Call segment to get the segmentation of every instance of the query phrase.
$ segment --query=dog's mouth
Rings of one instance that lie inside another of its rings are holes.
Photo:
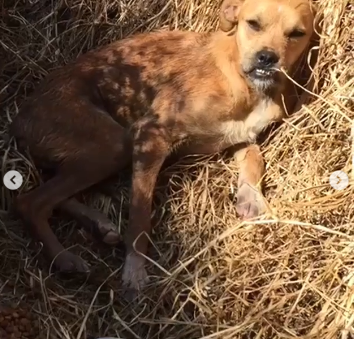
[[[250,77],[259,80],[268,80],[266,81],[272,80],[276,81],[276,76],[277,70],[272,68],[272,69],[255,68],[246,74]]]
[[[249,72],[244,72],[246,76],[254,86],[263,90],[271,88],[278,87],[281,83],[281,76],[279,71],[275,68],[265,68],[255,67],[248,71]]]
[[[255,68],[253,72],[255,76],[259,77],[260,78],[272,78],[274,76],[275,72],[275,70],[271,69],[272,70],[267,70],[259,68]]]

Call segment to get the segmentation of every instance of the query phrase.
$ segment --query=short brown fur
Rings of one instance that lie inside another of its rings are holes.
[[[307,0],[260,0],[255,8],[253,1],[225,0],[221,8],[219,32],[201,33],[175,31],[140,34],[87,53],[68,65],[49,74],[23,106],[10,128],[20,147],[28,147],[37,167],[51,170],[55,174],[41,186],[17,198],[17,209],[33,234],[43,244],[49,259],[62,271],[88,271],[88,266],[84,261],[64,249],[50,228],[48,220],[54,208],[59,208],[77,218],[89,230],[108,243],[115,243],[119,237],[114,230],[114,225],[101,214],[78,202],[74,197],[78,193],[114,175],[128,165],[132,164],[132,180],[129,224],[125,238],[127,253],[123,274],[123,285],[136,291],[141,289],[148,281],[145,269],[145,259],[136,252],[146,254],[148,243],[147,236],[151,230],[150,218],[152,197],[156,179],[162,165],[170,155],[205,154],[217,152],[236,146],[235,157],[240,169],[237,212],[244,218],[251,218],[264,212],[265,206],[258,186],[264,173],[264,162],[256,142],[257,137],[270,123],[281,120],[284,114],[282,96],[287,90],[286,78],[278,71],[281,66],[290,72],[297,59],[304,51],[312,34],[313,14]],[[268,49],[278,55],[277,74],[271,79],[253,79],[249,74],[255,67],[255,54]],[[300,29],[306,35],[294,38],[285,35]],[[258,31],[248,20],[256,20],[262,26]]]

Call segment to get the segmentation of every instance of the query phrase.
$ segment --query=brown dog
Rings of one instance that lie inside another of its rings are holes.
[[[146,254],[151,226],[150,220],[152,196],[156,179],[162,165],[173,152],[178,155],[215,153],[236,145],[235,158],[240,165],[237,212],[246,219],[264,212],[262,195],[257,186],[264,172],[263,159],[255,142],[257,135],[272,122],[280,120],[284,112],[282,95],[286,89],[286,78],[279,68],[289,72],[310,41],[314,17],[311,6],[307,0],[260,0],[256,2],[249,0],[225,0],[221,7],[219,32],[201,33],[176,31],[142,34],[116,42],[81,56],[74,62],[53,72],[46,78],[23,106],[10,128],[20,147],[28,147],[37,167],[53,170],[54,176],[34,190],[17,198],[18,211],[38,240],[42,242],[47,255],[60,271],[88,271],[88,266],[82,259],[65,250],[50,228],[48,220],[54,208],[59,208],[70,213],[88,229],[97,234],[107,243],[114,243],[118,237],[111,222],[104,216],[80,203],[73,197],[78,193],[114,175],[128,164],[132,164],[132,179],[129,226],[126,232],[126,256],[123,274],[124,286],[138,291],[148,282],[144,257],[138,253]]]

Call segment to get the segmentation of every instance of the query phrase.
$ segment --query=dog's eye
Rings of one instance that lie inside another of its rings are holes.
[[[297,29],[295,29],[289,33],[288,36],[289,38],[294,39],[303,37],[305,34],[305,32],[301,30]]]
[[[247,25],[248,23],[249,27],[255,31],[260,31],[261,27],[259,23],[255,20],[247,20]]]

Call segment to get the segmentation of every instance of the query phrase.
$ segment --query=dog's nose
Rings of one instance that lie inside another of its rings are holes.
[[[270,67],[274,65],[279,61],[279,57],[275,52],[266,50],[261,50],[263,51],[259,51],[256,55],[256,59],[258,63],[259,66],[266,67]]]

